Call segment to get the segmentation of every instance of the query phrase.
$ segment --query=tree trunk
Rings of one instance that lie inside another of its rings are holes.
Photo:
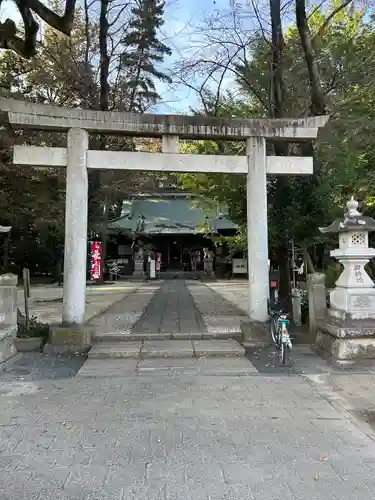
[[[109,0],[101,0],[100,8],[99,29],[100,70],[100,97],[99,104],[100,110],[107,111],[109,107],[109,70],[110,58],[108,54],[108,33],[109,29],[108,14]],[[100,170],[94,170],[89,173],[89,211],[94,222],[93,226],[96,226],[95,222],[102,221],[103,217],[102,206],[99,195],[101,184],[101,174]],[[106,243],[102,238],[106,239],[105,232],[101,231],[100,238],[102,245],[102,265],[103,267],[105,251],[104,247]],[[106,140],[103,135],[98,141],[98,145],[99,149],[105,149]]]
[[[309,252],[306,247],[304,250],[305,261],[307,268],[307,273],[315,273],[315,267],[313,261]]]
[[[284,67],[284,42],[281,18],[281,5],[280,0],[270,0],[270,9],[272,32],[272,84],[273,106],[272,106],[274,118],[280,118],[284,116],[285,94]]]
[[[108,79],[109,75],[109,59],[107,41],[109,27],[108,18],[108,10],[109,0],[101,0],[100,18],[99,22],[100,26],[99,31],[100,60],[100,109],[105,111],[108,110],[109,104],[109,83]]]
[[[281,4],[280,0],[270,0],[270,10],[272,33],[272,111],[273,117],[278,118],[284,117],[285,111],[285,97],[286,93],[284,77],[284,42],[281,17]],[[276,250],[276,252],[280,274],[279,291],[279,300],[289,306],[290,294],[290,273],[289,252],[288,235],[285,234]],[[276,188],[275,199],[281,200],[288,199],[284,195],[288,190],[288,180],[280,176],[276,182]],[[288,144],[279,143],[274,146],[275,154],[279,156],[284,156],[288,154]]]
[[[311,99],[310,111],[312,116],[323,115],[326,113],[325,100],[320,78],[318,67],[314,53],[312,38],[310,29],[308,24],[306,10],[305,0],[296,0],[295,7],[296,5],[296,22],[303,50],[309,78]]]
[[[8,232],[5,236],[4,240],[4,244],[3,263],[3,269],[4,273],[8,273],[9,257],[10,237],[10,232]]]
[[[291,302],[290,291],[291,293],[290,284],[290,272],[289,251],[289,247],[285,244],[281,244],[276,248],[276,252],[278,263],[280,275],[279,290],[279,300],[282,305],[284,309],[289,310]]]

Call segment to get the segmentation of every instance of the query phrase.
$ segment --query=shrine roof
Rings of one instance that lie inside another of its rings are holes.
[[[224,229],[236,229],[236,225],[225,216],[219,216],[217,207],[204,206],[197,203],[197,200],[191,199],[187,196],[150,195],[123,201],[123,211],[121,217],[109,223],[109,228],[116,231],[133,233],[137,232],[149,234],[191,234],[207,232],[214,232]]]

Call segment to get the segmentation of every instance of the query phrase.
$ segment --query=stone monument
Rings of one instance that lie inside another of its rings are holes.
[[[14,343],[17,333],[17,276],[12,274],[2,274],[0,277],[0,364],[15,355],[17,351]]]
[[[213,262],[213,253],[206,248],[203,249],[204,256],[203,254],[204,270],[206,276],[211,278],[214,277]]]
[[[368,236],[369,232],[375,231],[375,220],[370,217],[364,216],[358,211],[358,203],[353,197],[347,203],[347,211],[343,218],[337,219],[329,226],[325,228],[319,228],[322,233],[339,233],[339,248],[331,251],[330,255],[336,259],[344,266],[344,270],[336,282],[335,287],[330,293],[330,307],[325,318],[317,326],[316,344],[318,348],[330,354],[336,359],[341,360],[360,358],[375,358],[375,292],[374,283],[363,267],[375,256],[375,249],[368,247]]]
[[[135,254],[134,263],[134,267],[133,276],[136,277],[143,278],[144,276],[144,251],[142,246],[140,246]]]

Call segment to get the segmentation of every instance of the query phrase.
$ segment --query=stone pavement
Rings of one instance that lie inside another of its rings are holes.
[[[241,332],[240,323],[247,319],[246,312],[238,307],[235,300],[230,300],[223,294],[217,291],[217,287],[221,291],[223,287],[219,287],[215,286],[215,282],[208,282],[204,284],[196,281],[187,281],[187,287],[194,300],[195,305],[202,317],[204,325],[209,332],[220,334],[237,333]],[[230,287],[232,282],[229,282]],[[228,282],[225,284],[228,286]]]
[[[99,286],[87,286],[86,305],[85,321],[89,321],[93,317],[105,311],[114,304],[129,296],[144,285],[140,283],[130,282],[122,282],[111,285]],[[54,285],[48,285],[44,286],[39,286],[31,287],[31,296],[29,300],[29,311],[31,316],[36,316],[41,322],[50,323],[57,323],[61,322],[62,312],[62,303],[63,287]],[[23,289],[17,289],[17,304],[23,314],[24,308]]]
[[[143,315],[149,303],[153,301],[155,296],[158,296],[160,287],[162,282],[158,281],[134,285],[131,291],[122,300],[118,301],[88,322],[95,328],[97,337],[101,337],[105,338],[114,334],[120,336],[126,335],[130,334],[134,326]]]
[[[83,358],[66,358],[66,368],[61,361],[51,362],[35,353],[13,360],[0,376],[0,500],[319,500],[361,500],[375,498],[375,436],[372,431],[375,400],[371,386],[375,381],[375,373],[338,373],[304,346],[297,346],[296,368],[283,372],[274,368],[268,352],[251,354],[252,363],[244,357],[208,358],[196,356],[189,358],[88,359],[82,366]],[[180,329],[181,307],[186,300],[189,321],[182,321],[186,332],[200,327],[193,300],[183,282],[167,284],[147,284],[107,312],[96,318],[98,330],[115,331],[125,339],[129,324],[128,306],[133,312],[132,321],[145,306],[146,312],[138,318],[138,335],[142,335],[140,325],[150,328],[153,320],[160,326],[157,334],[163,339],[167,324]],[[222,307],[223,317],[229,318],[234,306],[220,299],[203,284],[189,284],[189,289],[202,315],[218,318]],[[153,341],[137,343],[153,348]],[[196,340],[187,340],[193,352]],[[163,311],[156,309],[157,302],[164,305]],[[162,341],[168,350],[171,340]],[[133,341],[121,343],[131,347]]]
[[[375,366],[372,364],[369,368],[356,371],[350,372],[344,372],[333,371],[323,374],[307,374],[303,377],[310,382],[319,392],[324,397],[337,409],[351,421],[357,425],[360,429],[375,441],[375,397],[373,389],[375,381]]]
[[[201,333],[205,331],[205,326],[186,285],[184,280],[169,280],[164,282],[159,290],[149,304],[142,316],[132,329],[132,333],[150,333],[154,334],[159,333]]]
[[[219,295],[226,301],[232,304],[244,314],[246,315],[248,310],[248,281],[245,279],[232,279],[230,280],[217,280],[210,282],[205,283],[207,287]]]
[[[0,401],[2,409],[0,416],[0,488],[2,500],[190,500],[297,500],[348,500],[373,498],[375,491],[375,443],[318,394],[309,384],[297,376],[271,377],[254,374],[249,362],[243,359],[230,361],[233,365],[240,364],[239,373],[235,374],[221,367],[221,360],[204,360],[212,365],[198,373],[174,370],[146,369],[135,372],[133,361],[122,361],[115,374],[112,360],[100,362],[101,372],[81,373],[68,380],[0,384]],[[243,369],[243,362],[249,363],[249,371]]]
[[[225,310],[226,305],[221,297],[204,285],[195,285],[193,289],[195,294],[193,298],[184,280],[168,280],[159,285],[148,283],[121,302],[114,306],[90,323],[96,330],[95,338],[100,342],[93,346],[89,353],[89,358],[152,358],[159,357],[182,358],[196,358],[210,356],[244,356],[245,350],[234,340],[221,339],[211,340],[218,336],[210,323],[203,319],[198,309],[204,305],[216,314],[217,318],[225,318],[230,321],[234,318],[228,314],[234,311],[234,307],[228,303],[229,310]],[[137,309],[137,314],[129,307],[132,300]],[[197,288],[201,291],[197,301]]]

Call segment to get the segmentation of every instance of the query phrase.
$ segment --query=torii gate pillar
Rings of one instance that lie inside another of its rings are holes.
[[[87,164],[88,142],[88,131],[78,128],[73,128],[68,131],[67,138],[67,159],[66,182],[64,263],[63,300],[62,322],[66,324],[84,324],[86,293],[87,259],[87,232],[88,210],[88,177]]]
[[[258,322],[266,322],[268,318],[269,283],[268,266],[268,233],[266,167],[266,149],[264,137],[252,137],[247,140],[246,149],[248,166],[247,185],[247,230],[248,252],[248,314],[251,320]]]

